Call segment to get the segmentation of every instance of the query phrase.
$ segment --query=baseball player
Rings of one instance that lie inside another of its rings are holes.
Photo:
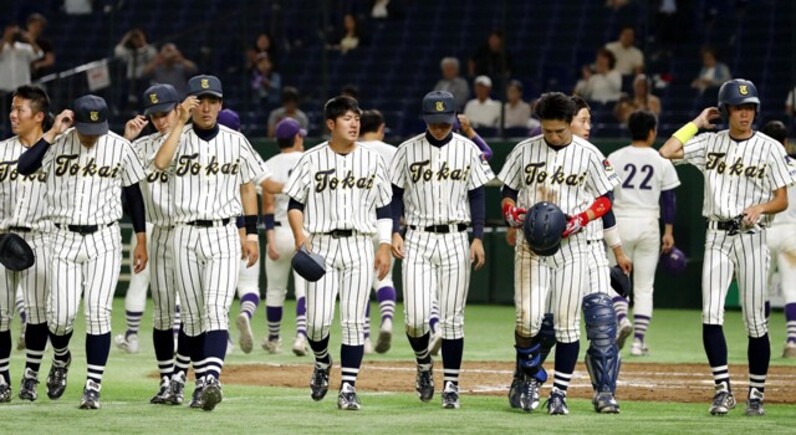
[[[334,306],[339,292],[342,333],[341,356],[341,384],[337,405],[341,410],[358,410],[361,406],[355,386],[364,351],[364,316],[375,269],[378,280],[386,277],[390,264],[390,208],[391,194],[386,164],[379,154],[356,143],[359,133],[361,111],[353,97],[339,96],[328,100],[324,107],[326,125],[331,132],[330,140],[304,153],[290,176],[286,191],[290,198],[288,217],[297,250],[304,246],[325,259],[326,274],[317,281],[307,283],[307,338],[315,357],[314,370],[310,381],[311,397],[317,401],[322,399],[328,390],[329,374],[332,361],[328,351],[331,324],[334,317]],[[374,254],[372,239],[378,233],[380,244]]]
[[[661,157],[695,165],[703,174],[705,179],[703,214],[707,219],[707,228],[702,283],[703,307],[703,341],[715,384],[715,394],[709,410],[712,415],[724,415],[737,404],[732,392],[727,359],[727,346],[722,327],[725,299],[733,275],[737,276],[748,340],[749,386],[745,415],[764,415],[763,406],[765,383],[770,357],[770,343],[764,309],[769,253],[766,232],[774,216],[788,207],[787,186],[793,184],[796,168],[781,145],[771,138],[753,130],[753,124],[760,107],[758,93],[753,82],[741,78],[724,82],[718,93],[718,107],[709,107],[669,138],[660,150]],[[698,130],[715,128],[713,121],[721,116],[730,128],[714,133],[696,134]]]
[[[33,401],[37,399],[38,374],[47,341],[46,305],[49,289],[49,279],[47,268],[50,252],[46,244],[46,233],[52,229],[52,223],[46,218],[47,212],[44,198],[46,175],[41,173],[28,176],[19,175],[17,164],[20,155],[35,144],[43,136],[43,125],[48,122],[49,98],[40,87],[23,86],[16,89],[12,96],[10,115],[11,128],[15,136],[0,143],[0,233],[15,233],[24,239],[32,248],[36,257],[33,267],[20,272],[9,270],[0,266],[0,402],[10,402],[12,394],[9,370],[9,361],[12,345],[10,327],[17,295],[23,296],[23,308],[29,315],[29,323],[22,338],[27,345],[25,367],[19,394],[20,399]]]
[[[374,349],[370,339],[370,303],[367,304],[365,323],[365,354],[372,353],[373,349],[378,353],[386,353],[391,346],[393,319],[397,297],[392,276],[394,260],[391,260],[389,271],[383,280],[374,280],[373,286],[379,306],[381,322],[378,338]],[[382,157],[389,168],[396,151],[395,147],[384,142],[385,130],[386,125],[382,113],[377,110],[368,110],[363,112],[360,121],[360,145],[378,152]],[[374,249],[378,249],[379,240],[374,236]]]
[[[614,189],[614,207],[620,236],[634,266],[633,275],[634,310],[633,315],[634,337],[630,352],[634,356],[643,356],[649,352],[644,339],[652,317],[654,277],[660,254],[670,252],[674,246],[673,227],[676,206],[674,189],[681,184],[672,163],[662,158],[651,146],[655,140],[657,132],[657,118],[653,113],[644,110],[632,113],[627,121],[632,140],[632,144],[610,154],[608,158],[622,180],[622,184]],[[659,217],[664,222],[664,233],[661,238],[659,227]]]
[[[422,402],[430,401],[434,395],[433,364],[429,352],[429,330],[428,321],[433,301],[439,302],[443,338],[441,348],[444,378],[442,406],[447,409],[460,408],[458,383],[464,344],[464,311],[469,285],[471,267],[481,268],[485,261],[482,239],[485,214],[484,185],[494,176],[480,149],[470,140],[452,132],[455,116],[455,98],[447,91],[434,91],[424,95],[422,107],[427,131],[399,145],[391,166],[394,202],[393,255],[403,260],[402,265],[407,336],[417,359],[416,389]],[[401,217],[405,217],[408,229],[405,242],[398,231]],[[466,229],[472,223],[474,239],[470,244]]]
[[[539,404],[539,386],[545,379],[540,376],[540,343],[544,337],[540,334],[548,292],[551,292],[553,314],[555,318],[555,380],[547,405],[548,414],[568,414],[566,392],[574,370],[579,350],[579,302],[583,303],[587,335],[591,342],[587,355],[587,365],[596,387],[594,405],[599,412],[619,412],[614,396],[618,366],[618,349],[615,343],[616,321],[611,299],[605,293],[592,291],[588,286],[588,257],[591,253],[588,231],[581,232],[591,222],[603,216],[611,207],[610,192],[618,182],[618,177],[600,151],[585,140],[572,134],[570,124],[575,113],[575,105],[570,98],[560,93],[547,93],[538,100],[536,110],[541,119],[542,134],[519,143],[510,154],[498,178],[504,183],[502,204],[504,217],[511,226],[519,227],[528,208],[540,202],[554,202],[568,217],[560,248],[556,253],[536,254],[525,241],[517,245],[515,257],[515,294],[516,316],[515,337],[518,369],[524,376],[517,405],[527,412],[533,411]]]
[[[122,216],[121,198],[124,193],[138,240],[133,271],[139,274],[147,264],[144,205],[139,183],[146,175],[130,143],[120,136],[108,131],[108,109],[104,99],[88,94],[74,101],[74,111],[66,110],[59,114],[52,127],[37,144],[20,156],[18,170],[23,176],[40,172],[47,176],[46,201],[48,212],[56,228],[47,238],[51,253],[48,264],[51,282],[58,283],[57,291],[50,292],[47,310],[50,341],[54,349],[53,363],[47,380],[48,396],[52,399],[59,399],[65,390],[71,357],[68,347],[78,306],[83,295],[86,321],[86,347],[88,375],[80,405],[80,409],[99,409],[101,383],[111,344],[111,303],[119,276],[122,257],[121,236],[117,222]]]
[[[796,358],[796,292],[793,285],[796,281],[796,268],[792,261],[796,256],[796,189],[788,188],[788,207],[784,212],[777,214],[767,232],[767,241],[776,268],[770,268],[768,289],[771,289],[771,279],[774,272],[779,270],[785,302],[784,310],[786,321],[786,328],[787,336],[783,351],[783,358]],[[787,149],[787,129],[781,121],[770,121],[762,128],[761,132],[781,143]],[[790,159],[796,158],[791,154]],[[767,312],[771,309],[768,307]]]
[[[265,261],[267,284],[265,306],[268,334],[262,342],[262,347],[269,353],[278,353],[281,349],[280,328],[289,277],[291,273],[291,258],[295,248],[295,241],[288,224],[288,209],[289,197],[285,194],[272,194],[265,192],[263,196],[263,209],[267,243],[267,255]],[[307,133],[295,119],[285,118],[276,125],[275,134],[280,153],[266,161],[266,165],[273,174],[273,180],[282,183],[286,183],[302,157],[304,138]],[[296,317],[297,329],[292,348],[295,355],[304,356],[307,352],[306,308],[306,281],[296,273],[293,273],[294,290],[296,301]]]
[[[216,76],[200,75],[189,79],[189,96],[178,108],[178,120],[165,141],[154,156],[152,163],[159,170],[169,174],[169,192],[173,193],[174,261],[178,270],[176,282],[183,310],[183,328],[196,375],[196,386],[190,406],[211,410],[224,398],[219,380],[227,348],[228,336],[228,315],[235,291],[241,258],[248,259],[247,267],[253,266],[258,258],[257,213],[256,193],[253,182],[266,171],[263,162],[243,135],[217,123],[218,114],[221,110],[223,93],[220,80]],[[186,376],[181,367],[177,366],[169,388],[172,396],[182,396]],[[242,244],[234,221],[238,215],[244,215],[246,237]],[[190,117],[192,125],[184,126]]]

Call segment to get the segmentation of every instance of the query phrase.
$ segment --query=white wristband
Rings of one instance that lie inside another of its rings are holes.
[[[392,227],[393,223],[392,219],[387,219],[379,219],[377,222],[377,231],[378,239],[380,244],[392,244]]]
[[[246,240],[250,242],[257,242],[259,241],[259,237],[258,234],[250,234],[246,235]]]
[[[617,224],[613,227],[603,230],[603,234],[605,242],[607,243],[609,247],[613,248],[621,245],[622,244]]]

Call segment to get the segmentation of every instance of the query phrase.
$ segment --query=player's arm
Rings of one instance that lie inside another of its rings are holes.
[[[743,212],[743,222],[747,225],[753,225],[757,223],[761,215],[766,214],[772,215],[784,211],[788,206],[788,202],[787,187],[780,187],[773,191],[774,196],[770,201],[748,207]]]
[[[156,168],[161,171],[166,171],[171,165],[176,154],[176,151],[179,145],[183,130],[193,111],[199,105],[199,100],[193,96],[188,96],[182,103],[177,106],[178,117],[166,140],[160,146],[156,154],[153,162]]]
[[[632,263],[631,261],[624,252],[618,226],[612,209],[609,209],[601,218],[603,225],[603,238],[607,245],[613,252],[617,263],[625,274],[629,274],[632,270]],[[609,192],[607,195],[613,204],[613,192]]]
[[[467,137],[475,143],[481,151],[485,160],[490,161],[493,155],[493,152],[491,148],[477,133],[473,128],[469,120],[466,115],[461,114],[457,116],[461,125],[461,129],[464,134]]]
[[[561,237],[565,238],[578,232],[584,228],[588,223],[605,215],[612,208],[612,200],[609,192],[598,197],[585,211],[569,217],[566,227]]]
[[[70,110],[63,110],[56,118],[51,129],[47,131],[37,143],[20,155],[18,162],[17,171],[23,175],[30,175],[36,172],[42,166],[42,162],[49,147],[55,140],[57,136],[65,132],[71,126],[74,119],[74,113]]]
[[[134,255],[134,272],[139,273],[145,269],[148,260],[147,251],[145,208],[143,197],[140,189],[140,185],[137,181],[136,183],[126,186],[122,188],[124,198],[127,205],[127,210],[132,222],[137,243]]]
[[[479,270],[485,263],[485,254],[482,241],[486,214],[485,209],[485,188],[483,185],[468,191],[468,195],[471,217],[471,222],[473,233],[473,240],[471,245],[470,260],[474,265],[474,270]]]
[[[522,226],[525,214],[528,213],[526,209],[517,207],[516,204],[518,196],[518,190],[516,190],[507,185],[504,185],[501,191],[501,198],[502,196],[501,204],[502,214],[506,222],[510,227],[517,228]]]
[[[264,194],[267,192],[270,194],[276,194],[281,193],[284,187],[284,184],[273,180],[270,178],[264,178],[260,183],[260,185]]]
[[[400,232],[401,220],[404,214],[404,203],[403,199],[404,193],[404,189],[395,184],[391,184],[392,194],[391,206],[392,222],[392,250],[393,256],[399,259],[404,259],[403,244],[403,239]]]
[[[255,187],[251,181],[240,185],[240,192],[244,215],[244,225],[246,236],[246,241],[242,255],[242,259],[248,258],[247,268],[253,266],[256,262],[259,256],[257,222],[258,224],[258,212],[257,195]]]
[[[719,110],[715,107],[710,107],[705,109],[692,121],[682,127],[669,138],[659,150],[659,154],[664,158],[671,160],[684,159],[684,145],[695,136],[700,129],[713,129],[717,126],[711,122],[720,117]]]
[[[275,197],[273,194],[264,191],[262,192],[261,211],[263,217],[267,245],[267,255],[274,261],[279,259],[279,255],[276,250],[275,235]]]
[[[123,137],[129,141],[133,142],[132,141],[137,138],[148,123],[147,118],[141,115],[137,115],[128,121],[125,125]]]
[[[297,251],[302,245],[307,245],[308,250],[307,238],[304,233],[304,204],[292,198],[289,200],[288,211],[288,221],[295,240],[295,247]]]
[[[676,198],[674,189],[661,191],[660,201],[661,211],[661,218],[664,224],[664,233],[662,237],[661,250],[662,253],[667,253],[671,251],[674,246],[673,226],[676,213]]]

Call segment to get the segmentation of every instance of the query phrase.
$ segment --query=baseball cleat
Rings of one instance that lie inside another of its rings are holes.
[[[119,349],[123,350],[128,353],[139,353],[139,342],[137,334],[128,334],[130,335],[124,334],[118,334],[114,339],[116,345]]]
[[[442,394],[442,408],[447,409],[460,409],[459,392],[459,386],[450,381],[446,381]]]
[[[281,338],[273,339],[265,338],[262,343],[262,348],[270,354],[278,354],[282,352],[282,343]]]
[[[726,383],[723,382],[715,386],[716,393],[715,394],[709,411],[711,415],[725,415],[736,406],[736,401],[732,393],[730,392]]]
[[[376,353],[382,354],[387,352],[391,348],[392,330],[392,321],[388,318],[383,321],[377,341],[374,349]]]
[[[182,405],[184,398],[184,389],[186,380],[185,373],[181,372],[173,375],[169,384],[169,387],[166,399],[164,403],[174,405]]]
[[[216,406],[219,403],[223,400],[223,395],[220,382],[213,376],[207,376],[204,387],[201,393],[202,408],[206,411],[212,411]]]
[[[618,414],[620,411],[620,407],[617,401],[614,396],[611,392],[603,392],[599,393],[595,393],[592,403],[596,412],[601,413],[614,414]]]
[[[521,388],[525,378],[524,373],[519,370],[515,370],[513,376],[512,382],[509,391],[508,396],[510,407],[516,409],[521,408],[520,398],[521,394]]]
[[[89,379],[86,383],[80,403],[79,408],[82,409],[93,410],[100,409],[100,393],[101,385]]]
[[[37,378],[37,373],[30,368],[26,368],[21,382],[20,390],[19,394],[19,398],[23,400],[33,401],[37,400],[38,396],[37,391],[37,387],[39,382]]]
[[[242,351],[246,354],[250,353],[253,348],[253,344],[254,340],[249,317],[244,313],[238,315],[236,320],[236,324],[239,331],[239,344]]]
[[[786,342],[783,351],[783,358],[796,358],[796,342],[791,341],[787,341],[789,342]]]
[[[649,354],[649,350],[645,343],[638,340],[634,340],[631,347],[630,352],[631,356],[638,356],[636,357],[646,356]]]
[[[10,385],[6,384],[4,380],[0,376],[0,403],[6,403],[11,401],[12,395],[12,390]]]
[[[568,407],[566,401],[566,391],[562,391],[554,387],[546,403],[549,415],[569,415]]]
[[[765,416],[765,411],[763,405],[764,397],[764,393],[760,392],[757,388],[751,388],[750,390],[748,399],[746,403],[745,416]]]
[[[46,381],[46,385],[48,389],[47,394],[51,400],[58,400],[63,394],[67,385],[67,376],[69,367],[71,364],[71,354],[65,363],[54,360]]]
[[[348,383],[343,383],[339,392],[337,404],[339,409],[344,410],[361,410],[361,403],[357,395],[355,387]]]
[[[170,382],[169,377],[165,376],[161,379],[158,392],[150,399],[150,404],[165,404],[169,403],[169,392]]]
[[[194,392],[192,394],[192,398],[189,404],[190,408],[198,409],[204,407],[203,395],[202,392],[205,386],[204,376],[196,380]]]
[[[616,342],[620,350],[623,348],[627,338],[631,336],[633,332],[633,326],[631,322],[627,318],[623,318],[623,320],[619,323],[618,328]]]
[[[311,393],[312,400],[319,401],[325,397],[329,387],[329,374],[332,363],[330,358],[329,364],[315,363],[310,383]]]
[[[428,402],[433,398],[435,388],[433,378],[433,363],[428,364],[417,364],[416,386],[416,390],[421,401]]]
[[[364,340],[363,346],[363,350],[364,354],[372,354],[374,350],[373,347],[370,337],[365,337]]]
[[[307,348],[307,344],[306,337],[302,334],[297,334],[293,344],[292,349],[293,353],[297,356],[305,356],[308,352]]]
[[[442,343],[442,335],[440,331],[433,334],[429,343],[429,353],[433,356],[438,356]]]
[[[539,385],[538,381],[532,377],[527,377],[522,383],[520,387],[519,406],[526,412],[531,412],[538,408],[540,400]]]

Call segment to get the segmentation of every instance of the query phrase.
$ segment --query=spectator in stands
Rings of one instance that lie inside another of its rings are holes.
[[[51,73],[55,64],[55,53],[51,41],[47,38],[43,36],[44,31],[47,25],[47,20],[42,14],[34,13],[28,17],[26,22],[27,38],[35,42],[42,52],[42,57],[32,62],[30,67],[32,79],[35,80],[47,74]]]
[[[792,116],[796,116],[796,85],[790,91],[785,102],[785,110],[788,115]]]
[[[526,128],[531,117],[531,108],[529,104],[522,99],[523,95],[523,86],[521,82],[517,80],[511,80],[507,87],[506,93],[507,101],[504,105],[504,113],[505,119],[504,124],[504,128]]]
[[[476,78],[474,82],[475,98],[469,101],[466,105],[464,113],[469,119],[471,124],[474,128],[485,127],[498,128],[501,115],[501,103],[490,98],[490,94],[492,87],[492,81],[487,75],[481,75]]]
[[[490,33],[485,44],[479,48],[469,60],[468,65],[468,72],[470,77],[485,75],[495,79],[502,77],[509,76],[513,70],[513,63],[511,55],[507,50],[504,51],[504,44],[502,32],[496,30]]]
[[[268,56],[275,70],[278,69],[278,55],[277,50],[272,41],[272,39],[268,33],[260,33],[256,38],[254,44],[246,50],[246,69],[250,71],[256,68],[257,56],[262,53],[266,53]]]
[[[584,66],[582,69],[582,78],[577,83],[573,93],[582,97],[586,100],[602,103],[613,102],[617,101],[621,95],[622,78],[619,72],[614,69],[616,60],[612,52],[604,48],[598,50],[594,66]]]
[[[692,83],[692,88],[698,89],[701,94],[712,88],[718,88],[723,83],[732,78],[729,68],[724,63],[718,62],[715,50],[710,47],[703,47],[701,50],[702,64],[703,65],[697,78]]]
[[[621,75],[636,75],[641,73],[644,68],[644,54],[634,45],[635,39],[635,29],[631,26],[624,26],[621,30],[617,41],[606,44],[605,48],[613,53],[616,60],[615,68]]]
[[[282,107],[272,110],[269,115],[268,120],[268,137],[274,137],[276,125],[283,119],[287,117],[293,118],[300,124],[301,128],[307,130],[309,127],[309,121],[307,116],[303,111],[298,108],[300,97],[299,91],[294,87],[286,85],[282,91]]]
[[[633,84],[633,96],[623,96],[615,107],[614,112],[615,116],[619,122],[626,123],[631,113],[640,110],[645,109],[651,112],[657,116],[660,116],[661,110],[661,103],[659,98],[651,93],[652,87],[650,79],[645,74],[640,74],[635,77]]]
[[[359,23],[353,15],[349,13],[343,16],[343,30],[333,44],[327,46],[328,49],[341,51],[344,54],[360,46],[362,37]]]
[[[138,95],[149,85],[145,81],[144,71],[147,65],[157,56],[157,52],[156,48],[149,44],[146,36],[142,29],[138,28],[133,28],[124,35],[114,49],[115,56],[126,63],[127,92],[123,94],[122,108],[137,105],[138,99]]]
[[[16,24],[6,25],[3,34],[3,39],[0,48],[0,93],[10,93],[20,86],[31,83],[31,63],[42,56],[42,52],[34,40],[29,39],[27,33],[22,31]],[[10,96],[7,103],[0,101],[3,105],[3,109],[10,107]],[[0,122],[6,122],[5,116]]]
[[[438,91],[446,91],[451,93],[454,97],[457,112],[461,112],[468,101],[470,97],[470,90],[468,82],[463,78],[459,76],[460,68],[459,60],[455,57],[446,57],[441,60],[440,66],[442,74],[442,78],[438,81],[433,90]]]
[[[184,57],[175,44],[171,43],[167,43],[162,46],[160,51],[150,63],[145,68],[144,74],[152,79],[152,84],[170,84],[177,90],[181,97],[186,96],[187,86],[187,79],[195,74],[197,70],[196,64],[192,61]]]
[[[254,100],[260,104],[263,109],[270,109],[278,104],[281,87],[281,75],[274,70],[267,53],[260,53],[257,57],[255,67],[251,74],[251,89]]]

